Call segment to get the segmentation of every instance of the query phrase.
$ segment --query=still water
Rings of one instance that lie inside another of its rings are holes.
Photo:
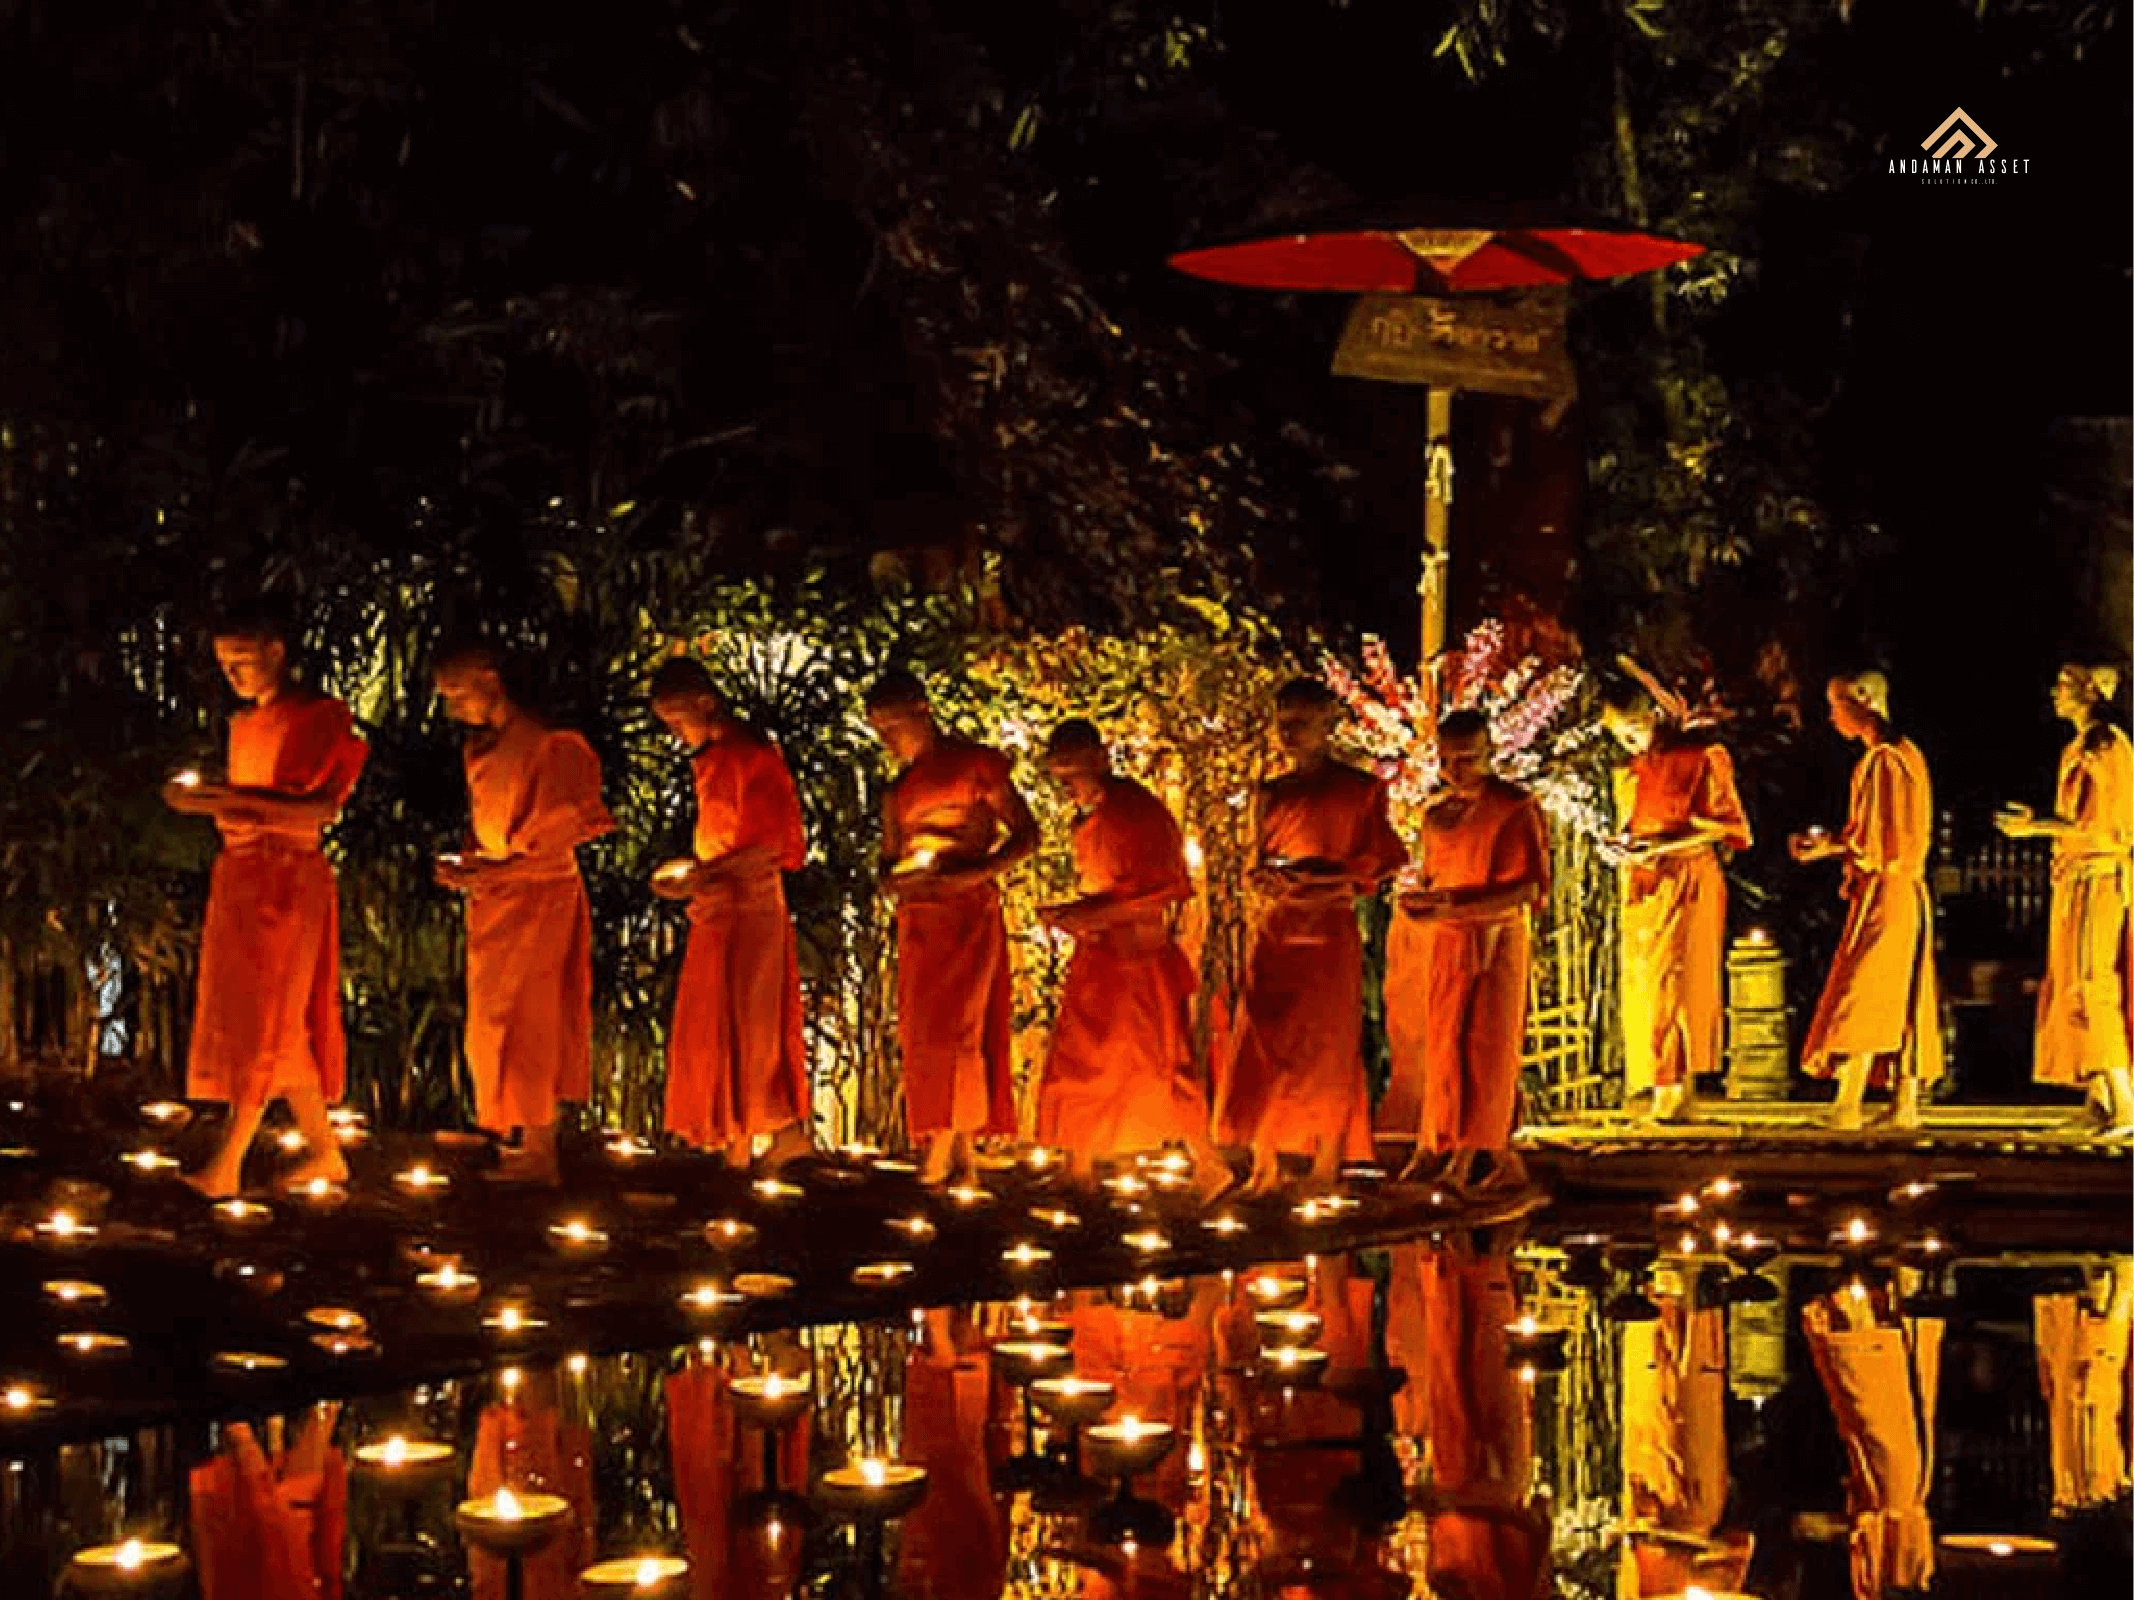
[[[0,1480],[0,1594],[88,1592],[257,1600],[445,1595],[740,1597],[894,1594],[964,1600],[1005,1596],[1437,1596],[1844,1595],[2127,1593],[2128,1357],[2134,1261],[2037,1254],[1905,1264],[1861,1252],[1775,1258],[1751,1236],[1676,1256],[1579,1235],[1563,1222],[1547,1231],[1487,1230],[1214,1277],[912,1312],[891,1319],[514,1367],[290,1414],[162,1428],[6,1461]],[[520,1517],[504,1527],[454,1516],[466,1501]],[[532,1540],[517,1558],[493,1552],[507,1537]],[[100,1567],[75,1558],[117,1545]]]

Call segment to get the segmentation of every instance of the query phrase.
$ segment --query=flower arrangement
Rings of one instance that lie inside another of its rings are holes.
[[[1322,674],[1352,717],[1351,742],[1390,787],[1394,824],[1409,838],[1440,781],[1434,730],[1436,717],[1455,710],[1478,710],[1488,719],[1496,770],[1503,778],[1529,789],[1550,816],[1597,841],[1611,832],[1610,811],[1595,760],[1599,725],[1578,715],[1587,678],[1568,639],[1544,633],[1519,638],[1502,620],[1482,622],[1438,661],[1435,674],[1404,677],[1396,669],[1382,640],[1368,635],[1363,642],[1360,675],[1331,654],[1322,656]]]

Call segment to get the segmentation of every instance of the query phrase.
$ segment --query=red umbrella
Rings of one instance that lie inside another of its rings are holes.
[[[1484,226],[1461,227],[1344,227],[1291,232],[1183,252],[1170,258],[1170,265],[1192,276],[1242,286],[1291,291],[1452,294],[1528,288],[1626,276],[1667,266],[1703,254],[1702,246],[1629,229],[1606,226]]]

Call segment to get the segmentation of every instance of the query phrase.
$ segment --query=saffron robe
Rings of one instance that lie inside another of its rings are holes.
[[[584,1423],[563,1416],[555,1371],[527,1371],[513,1399],[488,1403],[482,1408],[467,1480],[468,1498],[484,1498],[500,1488],[557,1495],[570,1503],[570,1522],[541,1552],[523,1558],[524,1600],[577,1600],[577,1574],[593,1559],[598,1537],[592,1474],[592,1436]],[[474,1600],[506,1600],[508,1579],[506,1559],[470,1548],[466,1553]]]
[[[342,1558],[347,1526],[348,1473],[345,1457],[330,1445],[334,1407],[315,1408],[296,1429],[295,1443],[271,1463],[250,1423],[227,1423],[220,1453],[190,1471],[189,1490],[192,1541],[202,1600],[341,1600]]]
[[[2074,739],[2063,752],[2058,769],[2055,816],[2078,831],[2054,840],[2047,967],[2038,999],[2034,1069],[2036,1081],[2074,1085],[2100,1072],[2129,1068],[2134,1016],[2134,922],[2130,922],[2130,848],[2134,848],[2134,745],[2116,728],[2101,726]]]
[[[1842,885],[1849,911],[1819,1003],[1803,1043],[1801,1068],[1811,1076],[1831,1076],[1834,1056],[1875,1056],[1874,1081],[1887,1083],[1893,1059],[1899,1076],[1915,1076],[1925,1085],[1940,1079],[1943,1069],[1938,993],[1933,962],[1933,908],[1923,869],[1931,847],[1933,817],[1930,779],[1924,759],[1911,741],[1901,739],[1868,748],[1853,770],[1848,820],[1840,839],[1850,850]]]
[[[768,1489],[762,1475],[763,1451],[758,1433],[737,1417],[728,1371],[695,1359],[666,1378],[669,1453],[679,1524],[690,1565],[688,1592],[693,1600],[782,1600],[793,1593],[801,1576],[803,1529],[787,1521],[774,1538],[758,1519],[746,1516],[743,1496]],[[813,1423],[812,1409],[780,1430],[775,1448],[780,1489],[790,1494],[805,1491]]]
[[[1386,1005],[1393,1074],[1378,1120],[1388,1131],[1416,1131],[1420,1148],[1502,1150],[1510,1145],[1523,1043],[1530,959],[1530,910],[1523,907],[1486,920],[1421,919],[1397,913],[1389,936]],[[1494,889],[1534,882],[1545,896],[1549,878],[1547,843],[1538,807],[1526,792],[1493,776],[1470,804],[1456,807],[1446,795],[1425,812],[1418,841],[1417,868],[1429,889]]]
[[[1371,1152],[1368,1095],[1362,1060],[1363,955],[1353,893],[1311,889],[1273,891],[1257,907],[1237,1028],[1218,1092],[1215,1118],[1219,1142],[1300,1151],[1331,1143],[1343,1160],[1366,1160]],[[1403,866],[1406,854],[1388,819],[1386,786],[1373,776],[1339,762],[1311,775],[1288,773],[1261,785],[1257,861],[1263,866],[1285,861],[1329,863],[1374,886]]]
[[[1649,749],[1620,770],[1623,831],[1634,841],[1657,841],[1680,837],[1699,825],[1720,830],[1712,845],[1625,867],[1620,876],[1622,1001],[1628,1092],[1681,1084],[1721,1070],[1724,1020],[1721,983],[1727,894],[1718,850],[1744,851],[1752,842],[1727,752],[1718,745],[1680,744]]]
[[[188,1057],[187,1090],[190,1097],[261,1106],[294,1086],[314,1083],[329,1102],[344,1090],[346,1051],[338,983],[338,901],[334,874],[321,848],[318,829],[294,831],[221,820],[223,848],[212,869]],[[363,768],[369,747],[356,735],[348,706],[328,697],[291,693],[233,716],[228,734],[228,783],[293,799],[328,798],[337,807],[346,802]]]
[[[615,827],[601,800],[599,759],[581,736],[519,715],[489,738],[470,742],[464,752],[475,846],[484,860],[509,863],[507,878],[479,884],[469,896],[467,915],[467,1016],[465,1042],[480,1126],[499,1131],[552,1124],[559,1101],[582,1101],[590,1094],[591,932],[589,909],[575,854],[577,847]]]
[[[909,1133],[915,1140],[948,1129],[987,1135],[1014,1133],[1016,1120],[1011,1070],[1011,973],[999,890],[991,882],[936,899],[906,901],[897,905],[898,1023]],[[1006,799],[1012,792],[1009,759],[998,751],[944,735],[890,785],[884,800],[884,852],[895,860],[911,860],[920,850],[934,851],[934,865],[946,868],[975,861],[993,850],[1007,821]]]
[[[2043,1295],[2034,1301],[2034,1333],[2039,1377],[2049,1421],[2054,1510],[2063,1514],[2113,1502],[2134,1484],[2129,1471],[2127,1387],[2131,1338],[2134,1334],[2123,1297],[2116,1296],[2102,1315],[2077,1295]]]
[[[778,748],[753,730],[738,727],[727,738],[705,745],[691,760],[697,811],[693,853],[699,861],[715,860],[741,848],[760,847],[773,853],[775,863],[750,876],[718,883],[690,897],[690,927],[671,1019],[664,1127],[700,1146],[719,1146],[809,1118],[810,1098],[805,1052],[797,938],[786,904],[781,874],[805,865],[806,839],[797,794]]]
[[[1036,1139],[1101,1156],[1146,1149],[1207,1129],[1207,1098],[1192,1073],[1190,1009],[1195,987],[1194,970],[1170,933],[1167,906],[1152,898],[1146,906],[1100,930],[1078,936],[1064,981],[1037,1102]],[[1081,895],[1125,900],[1190,892],[1181,831],[1162,802],[1141,784],[1117,776],[1107,779],[1103,800],[1074,825],[1072,844]]]
[[[1856,1600],[1877,1600],[1888,1587],[1924,1589],[1933,1576],[1934,1544],[1925,1504],[1933,1482],[1933,1440],[1943,1322],[1933,1319],[1907,1319],[1897,1326],[1881,1326],[1863,1311],[1856,1319],[1850,1293],[1822,1295],[1802,1309],[1807,1343],[1830,1404],[1848,1460],[1848,1511],[1851,1521],[1851,1569]]]
[[[1006,1519],[992,1489],[987,1451],[988,1426],[993,1414],[993,1369],[987,1354],[957,1351],[945,1326],[956,1313],[938,1309],[926,1313],[935,1326],[934,1336],[913,1341],[905,1380],[901,1457],[928,1470],[927,1497],[904,1519],[900,1557],[901,1592],[937,1600],[995,1600],[1005,1589],[1009,1546]]]

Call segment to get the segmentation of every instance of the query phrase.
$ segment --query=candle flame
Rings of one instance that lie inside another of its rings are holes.
[[[1138,1416],[1130,1414],[1121,1421],[1121,1438],[1128,1443],[1138,1442],[1143,1431],[1143,1424]]]
[[[1205,856],[1203,846],[1197,836],[1189,835],[1184,839],[1183,852],[1185,861],[1189,872],[1198,873],[1205,865]]]
[[[648,1558],[640,1560],[635,1570],[634,1583],[636,1587],[647,1588],[658,1582],[661,1576],[661,1568],[657,1561]]]
[[[523,1507],[518,1499],[509,1488],[499,1488],[494,1495],[495,1514],[500,1520],[513,1521],[521,1520],[524,1514]]]
[[[764,1379],[763,1394],[766,1399],[774,1401],[781,1399],[785,1391],[784,1379],[778,1373],[772,1372]]]
[[[115,1565],[126,1570],[138,1569],[144,1563],[145,1553],[141,1540],[134,1538],[129,1538],[120,1545],[115,1557]]]
[[[78,1230],[79,1224],[71,1212],[63,1209],[55,1211],[50,1219],[50,1229],[55,1235],[69,1236]]]
[[[883,1487],[887,1480],[887,1466],[880,1458],[869,1457],[863,1459],[860,1464],[860,1475],[867,1486],[875,1488]]]
[[[1996,1540],[1989,1543],[1988,1548],[1990,1553],[1997,1557],[2005,1557],[2014,1554],[2014,1547],[2012,1543],[2002,1540]]]
[[[1206,1459],[1204,1447],[1197,1439],[1189,1448],[1187,1458],[1188,1473],[1197,1475],[1205,1471]]]
[[[27,1386],[15,1385],[7,1388],[0,1396],[0,1401],[9,1411],[26,1411],[34,1404],[35,1395]]]

